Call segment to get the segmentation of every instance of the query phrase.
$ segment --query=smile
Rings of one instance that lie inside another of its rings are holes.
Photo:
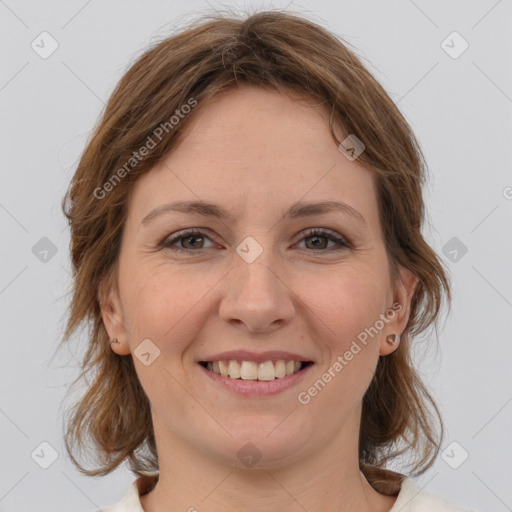
[[[278,360],[274,361],[268,360],[263,362],[230,360],[206,361],[199,363],[208,370],[216,374],[230,379],[247,380],[270,381],[277,379],[281,379],[299,372],[311,363],[310,362],[289,360]]]

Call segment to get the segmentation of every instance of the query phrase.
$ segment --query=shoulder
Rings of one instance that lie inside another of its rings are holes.
[[[471,512],[459,508],[439,497],[429,492],[421,490],[412,479],[407,477],[402,480],[401,488],[396,501],[390,512],[467,512]]]
[[[144,512],[140,500],[140,496],[150,491],[155,486],[158,479],[158,472],[155,472],[142,477],[140,477],[133,481],[126,493],[120,501],[112,505],[100,508],[97,512]]]
[[[112,505],[100,508],[97,512],[143,512],[140,502],[137,481],[134,481],[130,486],[128,490],[122,499],[118,502]]]
[[[440,497],[426,491],[420,489],[411,478],[403,477],[397,499],[390,512],[473,512],[458,508]],[[137,478],[130,486],[123,498],[116,504],[101,508],[96,512],[144,512],[140,502],[140,496],[152,489],[158,480],[158,472],[147,476]]]
[[[361,473],[377,491],[383,494],[397,497],[393,506],[389,512],[476,512],[461,509],[438,496],[423,490],[417,486],[414,480],[402,474],[390,470],[375,466],[366,464],[361,464]]]

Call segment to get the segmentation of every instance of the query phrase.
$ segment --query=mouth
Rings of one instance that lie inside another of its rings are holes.
[[[282,359],[276,360],[269,360],[261,362],[234,359],[232,360],[204,361],[199,362],[207,371],[230,380],[263,381],[268,382],[280,379],[284,379],[293,375],[300,373],[313,364],[313,361],[306,361],[286,360]]]

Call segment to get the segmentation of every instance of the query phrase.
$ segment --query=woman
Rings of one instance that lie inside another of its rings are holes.
[[[444,295],[450,300],[449,282],[439,258],[422,237],[424,160],[411,129],[386,93],[342,41],[309,20],[284,12],[261,12],[244,19],[216,16],[163,41],[144,53],[121,79],[81,159],[63,205],[71,227],[74,292],[65,340],[84,322],[90,326],[88,349],[83,362],[83,374],[93,374],[87,391],[71,412],[65,444],[76,466],[87,475],[106,475],[127,460],[136,479],[120,502],[102,511],[156,512],[173,510],[320,511],[458,511],[439,497],[419,491],[412,479],[432,466],[442,444],[442,424],[437,407],[413,367],[410,352],[413,339],[437,321]],[[92,447],[99,460],[95,468],[86,469],[72,453]],[[408,474],[385,469],[388,463],[402,454],[412,459]]]

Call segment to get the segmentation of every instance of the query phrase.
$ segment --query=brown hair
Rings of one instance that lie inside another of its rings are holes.
[[[339,144],[332,127],[340,126],[345,134],[354,134],[366,145],[357,162],[375,174],[379,210],[393,283],[397,284],[399,264],[408,269],[419,279],[411,301],[409,320],[397,351],[379,359],[375,375],[364,397],[360,433],[360,468],[375,488],[385,493],[396,493],[396,487],[388,483],[404,476],[384,469],[394,457],[412,454],[412,477],[421,474],[435,462],[443,436],[443,427],[439,410],[413,366],[410,352],[412,338],[437,322],[444,292],[451,303],[449,282],[441,261],[420,233],[425,214],[422,193],[427,168],[419,144],[401,112],[345,42],[317,24],[291,12],[256,12],[246,17],[212,15],[157,43],[139,57],[118,83],[82,155],[62,206],[70,225],[73,275],[72,302],[62,344],[83,324],[88,328],[88,344],[77,381],[92,373],[92,382],[70,411],[65,438],[66,449],[79,470],[91,476],[108,474],[126,460],[135,475],[158,470],[158,459],[148,398],[138,381],[132,358],[113,354],[101,315],[104,285],[110,283],[115,273],[128,199],[136,181],[169,153],[177,143],[179,134],[204,103],[222,91],[231,90],[241,83],[287,93],[298,92],[323,103],[329,109],[332,138]],[[200,105],[171,129],[145,157],[134,162],[133,157],[158,127],[164,126],[182,105],[190,104],[192,98]],[[95,469],[85,469],[74,456],[72,451],[92,448],[99,463]],[[124,165],[123,179],[112,180],[115,171]]]

